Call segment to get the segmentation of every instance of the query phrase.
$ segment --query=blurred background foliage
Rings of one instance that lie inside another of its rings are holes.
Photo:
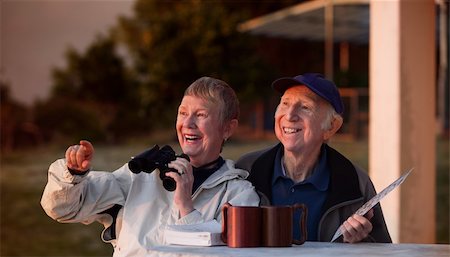
[[[67,146],[83,138],[94,142],[98,153],[96,167],[105,170],[115,169],[134,154],[155,143],[177,145],[174,136],[174,122],[177,106],[186,87],[201,76],[212,76],[228,82],[236,91],[241,102],[241,124],[255,122],[255,110],[262,108],[272,111],[274,95],[269,86],[271,82],[282,74],[288,76],[307,71],[323,71],[323,44],[313,42],[255,37],[235,31],[238,23],[301,2],[302,0],[256,1],[222,0],[218,1],[180,0],[163,1],[153,0],[136,0],[132,16],[118,18],[117,23],[107,31],[97,36],[83,52],[69,47],[64,55],[65,65],[52,69],[52,90],[48,98],[36,102],[31,106],[27,106],[13,99],[8,91],[12,85],[0,79],[0,117],[2,174],[1,178],[0,195],[4,196],[1,203],[1,233],[2,247],[0,255],[23,256],[28,255],[89,255],[94,256],[111,254],[111,247],[99,241],[100,226],[86,228],[81,224],[60,225],[46,216],[39,205],[39,199],[46,182],[45,170],[54,159],[62,157]],[[438,138],[437,189],[437,243],[449,243],[449,212],[448,191],[449,179],[448,138]],[[368,46],[352,46],[352,51],[357,53],[350,71],[339,71],[334,75],[338,85],[367,88],[368,78]],[[246,152],[273,144],[275,139],[264,134],[252,141],[257,133],[256,129],[250,129],[244,133],[238,133],[224,150],[224,157],[235,159]],[[334,142],[336,148],[342,151],[362,167],[367,168],[367,142],[363,136],[362,140]],[[262,114],[266,120],[273,121],[273,113],[267,112]],[[273,124],[262,124],[272,136]]]
[[[258,52],[258,43],[256,38],[236,31],[237,24],[255,15],[263,14],[298,2],[300,1],[269,1],[256,5],[252,3],[238,3],[238,1],[201,1],[195,0],[173,1],[139,0],[135,3],[133,16],[118,18],[117,24],[104,34],[98,35],[83,53],[69,47],[65,54],[65,66],[52,68],[52,91],[47,99],[37,101],[33,106],[27,108],[13,101],[7,93],[2,93],[2,112],[8,113],[1,124],[2,136],[15,139],[2,145],[2,150],[6,151],[21,147],[33,146],[43,141],[73,142],[81,138],[88,138],[95,141],[115,143],[156,130],[173,126],[176,108],[186,87],[201,76],[211,76],[224,80],[236,90],[239,97],[249,103],[265,98],[270,94],[269,85],[277,73],[276,69],[263,60]],[[24,131],[19,135],[12,137],[7,127],[16,124],[15,130],[25,122],[34,126],[34,132]],[[8,92],[8,85],[2,81],[2,91]],[[33,138],[33,140],[20,140],[20,136]]]

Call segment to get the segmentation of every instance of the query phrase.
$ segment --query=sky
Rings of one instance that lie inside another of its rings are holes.
[[[92,43],[98,34],[106,34],[111,27],[116,24],[119,15],[132,16],[133,0],[0,0],[0,77],[9,84],[12,98],[26,105],[31,105],[36,99],[44,99],[49,95],[51,84],[51,68],[56,67],[62,68],[66,65],[64,54],[70,45],[82,53]]]

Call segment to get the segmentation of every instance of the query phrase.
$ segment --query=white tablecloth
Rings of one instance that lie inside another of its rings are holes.
[[[302,246],[293,245],[292,247],[274,248],[263,247],[253,248],[230,248],[226,246],[200,247],[169,245],[171,246],[161,246],[155,247],[148,251],[148,256],[165,256],[169,257],[176,256],[196,257],[198,256],[221,257],[225,256],[246,257],[250,256],[263,257],[304,256],[319,257],[336,257],[340,256],[351,257],[385,256],[392,257],[450,257],[450,245],[438,244],[391,244],[369,243],[347,244],[337,243],[311,242],[307,242]]]

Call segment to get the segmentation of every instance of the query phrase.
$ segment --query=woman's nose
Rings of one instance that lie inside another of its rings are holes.
[[[184,125],[187,127],[191,128],[195,128],[196,127],[195,116],[193,115],[188,115],[184,121]]]

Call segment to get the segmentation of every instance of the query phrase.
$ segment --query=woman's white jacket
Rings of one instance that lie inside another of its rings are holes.
[[[60,159],[51,164],[48,173],[48,182],[44,190],[41,202],[42,207],[51,218],[64,223],[80,223],[89,224],[95,221],[102,223],[105,227],[102,233],[102,239],[106,242],[110,242],[114,247],[114,256],[141,256],[151,252],[152,246],[165,244],[164,232],[167,225],[178,224],[192,224],[215,219],[220,223],[222,219],[221,208],[227,202],[236,206],[258,206],[259,198],[253,186],[245,179],[248,175],[247,171],[235,168],[234,162],[227,159],[223,166],[208,178],[192,195],[195,210],[180,219],[179,211],[173,202],[173,192],[166,191],[162,185],[158,169],[151,173],[132,173],[126,164],[114,172],[96,171],[91,171],[84,175],[72,175],[68,170],[64,159]],[[114,207],[119,210],[117,216],[109,214]]]

